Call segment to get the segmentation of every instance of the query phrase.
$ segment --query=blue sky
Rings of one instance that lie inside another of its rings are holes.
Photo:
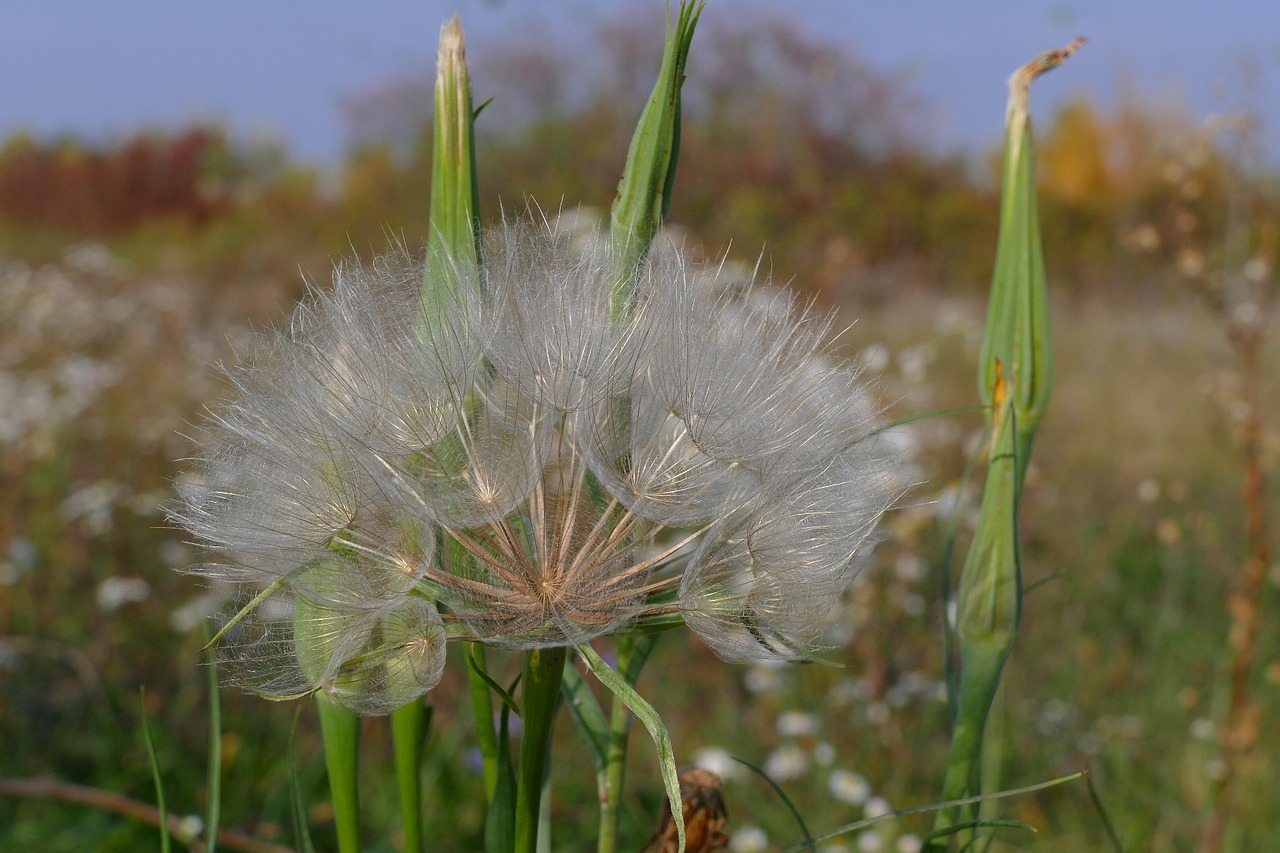
[[[470,60],[477,66],[505,35],[582,26],[578,19],[607,16],[628,5],[662,15],[662,0],[459,0],[447,3],[436,0],[223,0],[198,3],[193,0],[0,0],[0,136],[23,127],[42,135],[70,133],[93,139],[122,135],[141,127],[175,127],[195,118],[221,121],[240,136],[262,131],[281,137],[297,157],[323,163],[339,162],[347,139],[339,108],[344,99],[391,78],[430,69],[439,24],[457,10],[468,32]],[[791,15],[825,40],[846,43],[863,59],[906,80],[929,109],[923,122],[939,150],[979,149],[998,140],[1007,74],[1038,51],[1060,46],[1078,34],[1091,40],[1075,59],[1037,84],[1034,107],[1044,119],[1073,92],[1087,94],[1103,105],[1114,103],[1122,89],[1155,104],[1183,104],[1197,116],[1246,107],[1261,117],[1270,162],[1280,162],[1280,4],[1272,0],[1164,0],[1057,0],[1041,3],[1010,0],[772,0],[710,0],[704,19],[735,18],[749,11]]]

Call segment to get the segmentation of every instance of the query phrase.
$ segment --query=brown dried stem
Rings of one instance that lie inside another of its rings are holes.
[[[162,819],[159,810],[150,804],[107,791],[50,778],[26,778],[0,777],[0,796],[23,797],[40,797],[83,805],[131,818],[159,827]],[[223,829],[217,832],[217,844],[223,848],[251,853],[294,853],[293,848],[260,840],[235,830]],[[182,838],[182,815],[168,815],[167,822],[169,830],[176,838]],[[207,848],[200,839],[183,840],[193,853],[202,853]]]
[[[1235,809],[1233,791],[1240,763],[1256,743],[1258,738],[1260,709],[1250,690],[1261,624],[1260,603],[1270,558],[1266,524],[1267,513],[1266,484],[1263,462],[1263,422],[1260,394],[1261,369],[1260,354],[1263,338],[1260,324],[1255,330],[1233,337],[1240,363],[1242,384],[1241,397],[1248,410],[1242,421],[1240,438],[1243,461],[1243,481],[1242,497],[1245,510],[1244,529],[1247,553],[1235,586],[1227,598],[1227,608],[1232,621],[1228,642],[1234,654],[1229,671],[1229,695],[1227,711],[1219,736],[1224,772],[1215,796],[1212,814],[1201,839],[1200,850],[1204,853],[1216,853],[1221,850]]]

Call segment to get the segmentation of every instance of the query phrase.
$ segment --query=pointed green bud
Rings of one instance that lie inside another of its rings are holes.
[[[659,78],[639,121],[631,142],[625,167],[611,211],[611,242],[620,276],[628,276],[643,261],[652,240],[668,211],[677,163],[680,136],[681,90],[685,75],[685,66],[694,31],[704,3],[685,1],[681,5],[674,27],[668,22],[667,35]]]
[[[454,281],[471,281],[478,268],[479,227],[477,178],[475,165],[474,118],[463,30],[456,14],[441,30],[434,97],[433,152],[428,260],[424,277],[423,302],[429,313],[432,305],[441,305]]]
[[[1021,619],[1023,594],[1017,526],[1019,499],[1036,429],[1047,406],[1053,381],[1045,268],[1037,204],[1032,132],[1028,112],[1029,86],[1033,79],[1062,62],[1084,43],[1079,38],[1063,49],[1042,54],[1011,76],[1005,142],[1000,226],[990,305],[979,364],[979,392],[986,409],[991,438],[989,468],[977,527],[959,582],[954,633],[961,655],[952,746],[941,794],[944,801],[979,793],[978,774],[986,720],[999,687],[1003,666],[1012,649]],[[933,826],[939,833],[959,820],[976,818],[977,810],[973,808],[940,810]],[[946,846],[940,839],[933,846]]]
[[[1032,442],[1049,400],[1053,371],[1046,276],[1036,193],[1033,136],[1028,111],[1030,81],[1063,62],[1085,42],[1079,38],[1065,48],[1041,54],[1010,77],[1002,182],[1001,218],[989,309],[979,366],[979,393],[989,409],[989,418],[999,413],[991,407],[998,362],[1003,364],[1016,419],[1017,484],[1020,489],[1029,458]]]

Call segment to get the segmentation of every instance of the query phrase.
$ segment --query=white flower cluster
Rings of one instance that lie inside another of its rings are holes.
[[[870,394],[855,372],[837,363],[826,350],[830,327],[779,289],[731,286],[660,239],[636,275],[618,278],[605,238],[526,223],[502,225],[487,235],[479,278],[456,274],[423,284],[422,266],[400,255],[337,270],[334,289],[313,292],[289,322],[230,374],[238,395],[209,425],[201,468],[184,487],[174,517],[216,555],[194,571],[242,585],[254,607],[227,635],[230,655],[241,662],[244,683],[269,695],[290,696],[320,689],[361,713],[385,713],[432,688],[441,676],[446,638],[462,637],[518,649],[575,644],[645,621],[681,619],[726,660],[795,659],[813,651],[895,489],[893,458],[876,442]]]

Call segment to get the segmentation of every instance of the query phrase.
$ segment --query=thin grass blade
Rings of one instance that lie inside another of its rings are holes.
[[[161,836],[161,853],[169,853],[171,846],[168,817],[164,789],[156,752],[145,708],[145,691],[140,691],[140,696],[142,711],[141,727],[144,742],[147,752],[157,799],[157,807],[159,814],[159,829]]]

